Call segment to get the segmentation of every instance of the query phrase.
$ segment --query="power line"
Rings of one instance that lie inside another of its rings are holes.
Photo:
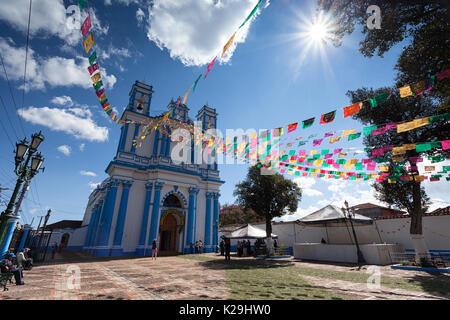
[[[26,135],[23,129],[21,118],[19,116],[17,107],[12,90],[11,84],[8,77],[7,73],[1,53],[0,54],[0,58],[3,68],[8,85],[9,89],[13,102],[14,106],[16,110],[16,114],[19,120],[19,121],[23,134]]]
[[[24,99],[25,95],[26,77],[27,61],[29,42],[30,24],[31,18],[32,0],[30,0],[29,12],[28,23],[27,33],[26,46],[25,62],[24,71],[24,80],[22,96],[22,110],[24,107]],[[22,130],[23,132],[23,128],[22,126]]]
[[[18,136],[15,130],[14,125],[13,125],[9,115],[9,112],[8,112],[5,104],[3,99],[1,95],[0,96],[0,100],[7,116],[8,121],[13,131],[15,136],[16,136],[17,140],[19,140]]]

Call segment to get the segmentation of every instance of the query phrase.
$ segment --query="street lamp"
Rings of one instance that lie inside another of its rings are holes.
[[[18,177],[15,188],[5,211],[1,213],[0,220],[0,258],[2,258],[6,253],[8,249],[14,229],[16,223],[20,217],[12,212],[18,194],[23,182],[29,182],[41,168],[44,159],[40,153],[38,153],[31,159],[31,165],[29,165],[30,159],[37,150],[40,144],[44,141],[44,137],[41,132],[32,135],[31,144],[28,144],[26,138],[16,144],[15,157],[15,167],[14,172]]]
[[[350,208],[348,207],[348,203],[346,200],[344,203],[346,208],[342,208],[345,218],[349,217],[348,218],[350,222],[353,234],[355,240],[355,244],[357,249],[357,253],[358,265],[365,264],[366,264],[366,262],[362,253],[359,246],[356,234],[352,220],[352,213],[354,216],[354,210],[352,207],[352,212],[350,212]]]

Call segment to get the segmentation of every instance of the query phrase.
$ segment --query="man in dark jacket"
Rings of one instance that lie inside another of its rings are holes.
[[[231,246],[230,239],[225,239],[225,260],[230,260],[230,256]]]

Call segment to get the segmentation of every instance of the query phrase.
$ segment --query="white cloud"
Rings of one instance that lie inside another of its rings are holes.
[[[66,8],[63,0],[41,0],[33,3],[30,27],[30,33],[33,37],[40,36],[44,37],[55,36],[61,39],[66,43],[73,46],[81,43],[82,37],[79,24],[83,22],[85,13],[81,16],[78,24],[72,22],[77,15],[69,10],[71,4]],[[26,34],[28,25],[29,0],[16,0],[12,1],[1,1],[0,20],[6,21],[14,28]],[[97,36],[107,34],[109,28],[101,26],[95,14],[95,10],[91,9],[91,18],[94,32]],[[71,5],[76,5],[75,1]]]
[[[100,52],[100,57],[105,60],[111,58],[112,56],[125,57],[131,57],[130,51],[126,48],[118,48],[111,46],[106,50],[102,50],[101,54]]]
[[[85,139],[89,141],[95,141],[102,142],[107,140],[109,131],[107,127],[101,127],[96,124],[91,117],[92,115],[89,109],[75,108],[64,109],[44,107],[40,108],[35,107],[31,107],[18,110],[18,114],[24,119],[34,124],[45,126],[54,131],[61,131],[71,135],[78,139]]]
[[[309,208],[303,209],[299,207],[295,213],[294,214],[286,215],[276,218],[273,219],[273,221],[293,221],[297,220],[314,212],[320,209],[320,207],[312,206],[307,207]]]
[[[89,182],[88,185],[90,188],[92,190],[98,187],[101,183],[101,182],[99,183]]]
[[[29,48],[27,64],[27,89],[44,89],[47,85],[52,87],[61,86],[79,86],[86,89],[92,89],[92,82],[87,68],[89,63],[87,58],[79,56],[74,59],[65,58],[56,56],[52,57],[44,58],[37,56],[31,48]],[[25,53],[25,48],[16,47],[13,40],[0,38],[0,50],[2,54],[5,66],[10,80],[23,80]],[[108,75],[104,69],[100,68],[103,83],[105,87],[111,89],[118,79],[113,75]],[[0,73],[3,78],[5,73]]]
[[[309,177],[299,177],[292,180],[296,183],[297,183],[302,190],[302,194],[308,196],[320,196],[324,194],[320,191],[316,189],[311,188],[316,182],[315,178]]]
[[[80,170],[80,174],[86,176],[90,176],[94,177],[97,176],[94,172],[82,170],[81,172]]]
[[[112,5],[112,2],[114,1],[115,3],[122,4],[127,6],[131,4],[140,4],[144,1],[141,0],[105,0],[104,3],[106,5]]]
[[[67,145],[62,145],[58,147],[57,146],[57,150],[67,156],[69,156],[71,152],[71,147]]]
[[[82,153],[83,152],[85,148],[85,144],[83,142],[81,145],[80,143],[79,149]]]
[[[138,26],[142,25],[142,22],[143,24],[145,18],[145,14],[143,10],[141,8],[138,8],[137,12],[136,10],[136,18],[138,22]]]
[[[73,106],[74,102],[73,102],[71,97],[69,96],[58,96],[60,97],[55,97],[50,101],[54,104],[55,104],[63,106]]]
[[[245,19],[256,4],[258,0],[225,0],[221,1],[203,0],[154,0],[148,10],[149,14],[149,25],[147,36],[153,42],[162,50],[166,48],[172,58],[180,60],[184,65],[204,65],[208,63],[218,54],[222,52],[222,48]],[[245,41],[251,21],[248,21],[236,34],[234,41],[221,62],[229,62],[237,44]]]

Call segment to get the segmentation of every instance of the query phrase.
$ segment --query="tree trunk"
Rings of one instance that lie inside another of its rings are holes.
[[[266,237],[271,237],[272,232],[271,217],[268,216],[270,215],[266,215],[265,219],[266,221]]]
[[[420,261],[421,258],[425,258],[430,261],[430,255],[423,235],[422,224],[422,210],[421,199],[420,182],[413,182],[413,209],[410,213],[411,218],[410,233],[410,238],[414,248],[416,257],[416,261]]]

